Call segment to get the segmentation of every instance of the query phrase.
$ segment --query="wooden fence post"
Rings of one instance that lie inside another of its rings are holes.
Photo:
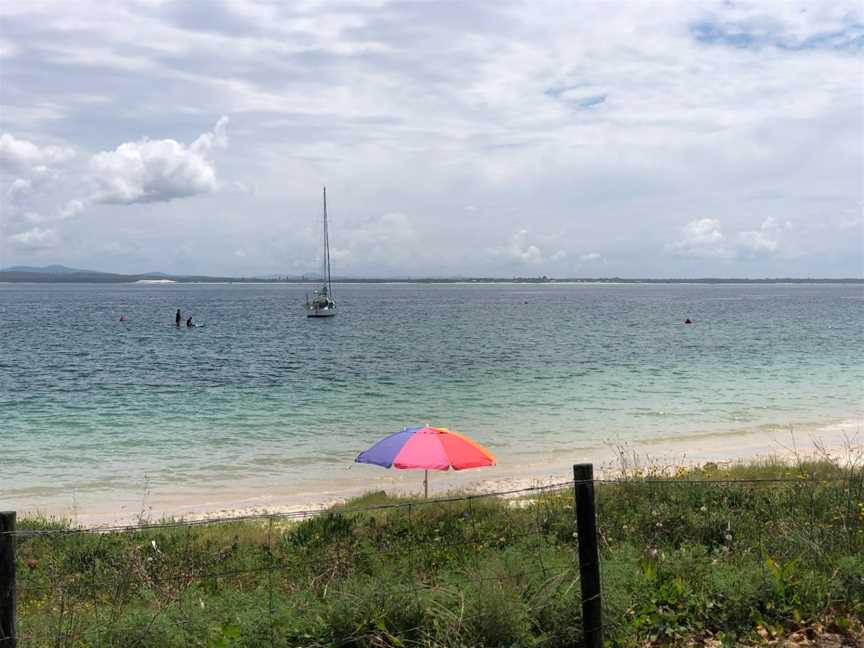
[[[573,466],[575,490],[575,505],[577,524],[579,565],[582,602],[584,644],[585,648],[603,648],[601,583],[600,578],[593,476],[593,464],[578,464]]]
[[[15,648],[17,643],[15,625],[16,603],[16,538],[14,534],[16,527],[16,512],[0,512],[0,648]]]

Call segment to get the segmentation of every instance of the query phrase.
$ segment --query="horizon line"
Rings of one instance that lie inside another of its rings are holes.
[[[737,282],[864,282],[864,276],[839,276],[835,277],[803,276],[776,276],[748,277],[716,276],[663,277],[637,276],[563,276],[535,275],[443,275],[413,276],[409,275],[379,276],[344,275],[332,277],[334,281],[363,282],[507,282],[557,283],[564,282]],[[65,283],[70,283],[72,278],[96,277],[135,278],[159,277],[164,278],[251,282],[311,283],[322,280],[317,276],[295,275],[272,273],[257,275],[229,275],[192,273],[188,274],[178,274],[155,271],[126,273],[66,268],[62,272],[44,269],[51,266],[11,266],[7,268],[0,268],[0,273],[8,275],[33,275],[47,279],[42,283],[52,283],[49,278],[66,279]]]

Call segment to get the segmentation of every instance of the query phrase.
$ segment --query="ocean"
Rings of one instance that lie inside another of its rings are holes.
[[[575,461],[588,450],[619,444],[672,444],[683,449],[709,438],[734,446],[736,435],[782,436],[862,420],[864,404],[864,286],[844,284],[350,284],[334,286],[340,314],[333,319],[307,320],[302,309],[306,285],[264,284],[78,285],[0,284],[0,508],[85,516],[94,510],[118,513],[179,512],[270,505],[280,497],[301,501],[395,484],[393,471],[351,464],[358,452],[401,427],[429,423],[466,433],[498,455],[495,476]],[[203,328],[174,327],[177,307]]]

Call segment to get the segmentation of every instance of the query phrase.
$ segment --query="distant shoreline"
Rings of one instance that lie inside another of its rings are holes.
[[[767,278],[632,278],[610,277],[572,278],[533,277],[465,277],[443,278],[430,277],[408,278],[381,278],[371,277],[355,278],[335,277],[333,281],[343,284],[563,284],[719,284],[743,285],[756,284],[839,284],[864,285],[864,278],[793,278],[789,277]],[[215,283],[224,284],[233,283],[256,284],[308,284],[316,282],[319,278],[289,277],[270,278],[254,277],[226,277],[199,275],[138,274],[134,275],[88,272],[63,273],[0,271],[0,284],[142,284]]]

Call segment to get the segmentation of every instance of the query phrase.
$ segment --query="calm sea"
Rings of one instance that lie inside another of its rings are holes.
[[[78,498],[111,498],[148,489],[254,491],[273,483],[303,492],[330,478],[343,478],[355,455],[380,438],[407,425],[430,423],[468,433],[495,452],[503,469],[560,453],[568,455],[610,439],[645,440],[828,423],[861,417],[864,406],[864,288],[859,285],[651,285],[551,284],[337,285],[340,316],[327,320],[308,320],[300,307],[306,287],[280,284],[176,285],[0,285],[0,507],[50,509]],[[176,329],[173,318],[177,307],[205,327]]]

